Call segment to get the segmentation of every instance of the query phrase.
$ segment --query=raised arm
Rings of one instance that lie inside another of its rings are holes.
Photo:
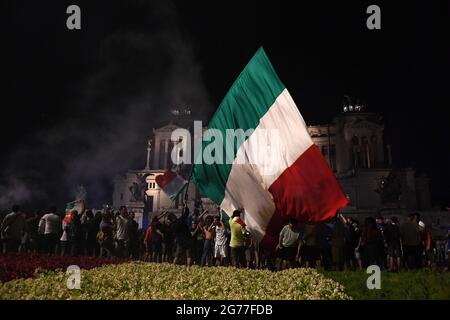
[[[198,231],[199,227],[198,223],[196,227],[193,231],[190,232],[193,237],[197,231]]]
[[[44,217],[45,215],[42,217],[41,218],[39,222],[38,228],[41,229],[45,227],[45,221]]]
[[[85,200],[79,200],[81,203],[81,210],[79,214],[80,214],[80,216],[84,214],[86,210],[86,207]]]

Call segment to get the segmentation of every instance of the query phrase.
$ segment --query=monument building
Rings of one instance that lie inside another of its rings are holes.
[[[428,180],[426,176],[416,176],[414,168],[394,168],[390,145],[384,143],[383,133],[384,127],[381,116],[376,113],[368,112],[363,105],[349,103],[343,105],[341,112],[333,118],[331,122],[323,125],[310,125],[308,129],[310,136],[328,162],[349,201],[349,206],[342,211],[349,213],[377,212],[384,209],[393,208],[408,210],[429,209],[430,203]],[[153,129],[153,136],[147,145],[147,159],[145,168],[141,170],[130,170],[124,174],[116,177],[114,181],[113,207],[126,206],[135,213],[136,219],[141,225],[147,225],[148,217],[142,216],[145,211],[151,215],[167,210],[176,211],[181,209],[181,199],[171,201],[157,185],[155,178],[173,166],[170,155],[175,144],[171,139],[172,132],[179,128],[192,129],[194,119],[191,118],[189,110],[179,111],[172,111],[173,120]],[[215,206],[207,199],[203,197],[191,182],[188,189],[188,202],[192,208],[196,199],[202,199],[204,206]],[[187,180],[190,170],[190,165],[176,168]]]

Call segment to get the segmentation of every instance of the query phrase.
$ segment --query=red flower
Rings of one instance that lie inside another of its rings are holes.
[[[66,270],[69,265],[77,265],[82,269],[90,269],[108,264],[118,264],[130,261],[130,259],[117,258],[91,257],[87,256],[71,257],[49,256],[45,254],[27,253],[11,253],[7,255],[0,255],[0,282],[4,282],[20,278],[29,278],[34,276],[37,269],[50,270],[54,270],[59,269]]]

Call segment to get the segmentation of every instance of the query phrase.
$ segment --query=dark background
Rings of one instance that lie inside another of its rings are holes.
[[[384,117],[386,142],[392,145],[393,159],[396,166],[413,168],[430,176],[433,204],[449,206],[450,202],[450,150],[448,141],[450,131],[446,109],[449,105],[449,18],[450,6],[448,1],[328,1],[272,1],[266,4],[260,1],[91,1],[28,1],[8,0],[1,3],[2,85],[0,181],[0,210],[17,201],[29,208],[57,203],[61,205],[73,199],[76,185],[86,185],[90,205],[99,206],[110,201],[114,176],[131,168],[144,168],[146,141],[152,134],[153,126],[169,117],[169,109],[187,106],[198,116],[208,120],[238,74],[259,46],[263,46],[282,80],[295,100],[307,124],[326,123],[341,110],[343,96],[348,95],[363,99],[370,111],[380,112]],[[66,27],[66,7],[74,3],[81,7],[81,30],[69,31]],[[381,6],[381,30],[368,30],[366,9],[371,3]]]

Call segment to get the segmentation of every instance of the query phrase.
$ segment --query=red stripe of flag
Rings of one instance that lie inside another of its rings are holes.
[[[296,218],[299,222],[311,224],[325,221],[335,216],[338,209],[345,207],[349,202],[343,193],[340,186],[326,161],[315,144],[313,144],[288,168],[284,171],[270,187],[269,190],[273,196],[276,209],[267,227],[265,235],[261,243],[264,247],[274,250],[278,242],[279,233],[290,217]]]

